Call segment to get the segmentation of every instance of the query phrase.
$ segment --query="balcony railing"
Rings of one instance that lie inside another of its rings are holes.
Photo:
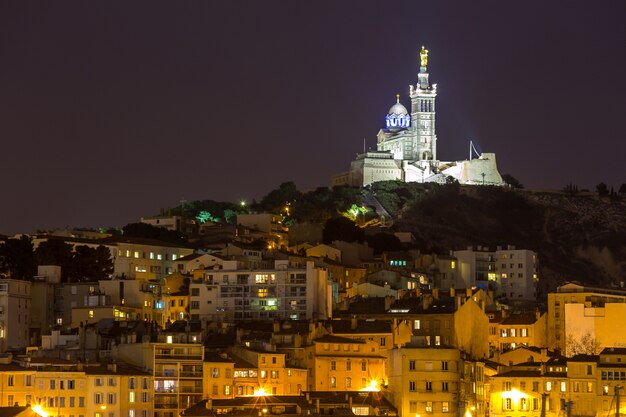
[[[155,403],[154,406],[155,409],[178,409],[178,403]]]
[[[180,374],[181,377],[200,378],[204,377],[203,376],[203,372],[201,371],[181,371]]]

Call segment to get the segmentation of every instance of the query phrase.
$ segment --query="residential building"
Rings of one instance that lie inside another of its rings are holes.
[[[31,282],[11,279],[0,279],[0,353],[10,349],[23,348],[29,345],[29,335],[31,308],[32,308]]]
[[[203,279],[196,279],[190,285],[189,308],[191,319],[208,320],[217,320],[229,322],[236,320],[289,319],[325,319],[331,317],[332,311],[331,284],[324,269],[316,268],[310,260],[305,267],[294,265],[287,260],[279,260],[274,262],[274,268],[253,270],[247,269],[239,269],[235,261],[224,262],[222,269],[205,271]]]
[[[305,348],[309,373],[309,391],[359,391],[367,388],[374,389],[386,385],[387,379],[385,368],[386,358],[381,354],[378,342],[367,340],[359,340],[331,335],[325,335],[314,340],[312,345]]]
[[[590,287],[575,283],[567,283],[558,287],[556,291],[548,294],[547,339],[549,349],[559,350],[567,354],[583,342],[582,337],[586,339],[593,349],[599,340],[604,340],[604,346],[625,342],[615,338],[621,338],[621,318],[617,321],[614,314],[619,314],[620,304],[626,303],[626,290],[621,288],[608,288]],[[578,330],[578,324],[572,326],[574,317],[581,318],[582,332]],[[609,320],[607,320],[607,304],[617,304],[617,306],[608,308]],[[582,319],[581,314],[590,313],[590,318]],[[571,304],[578,304],[583,305],[585,309],[577,308]],[[568,329],[567,322],[571,323]],[[568,319],[568,313],[572,318]],[[570,348],[568,348],[568,336]]]
[[[390,371],[388,388],[391,402],[397,407],[399,416],[404,417],[411,417],[417,415],[430,415],[442,417],[458,415],[460,382],[463,364],[458,349],[447,347],[430,347],[421,345],[417,341],[400,348],[395,348],[390,351],[389,364]]]

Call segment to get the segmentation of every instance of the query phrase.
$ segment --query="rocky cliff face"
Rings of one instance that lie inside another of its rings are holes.
[[[473,245],[497,246],[509,244],[539,252],[540,294],[544,295],[563,281],[575,280],[591,284],[618,285],[626,279],[626,201],[606,198],[600,199],[593,193],[581,193],[573,195],[558,191],[538,191],[505,189],[497,187],[460,187],[456,185],[437,186],[416,184],[389,184],[372,188],[379,201],[396,217],[395,228],[412,231],[423,249],[443,251],[450,249],[460,249]]]

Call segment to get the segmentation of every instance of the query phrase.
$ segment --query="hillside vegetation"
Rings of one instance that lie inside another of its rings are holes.
[[[541,292],[554,288],[561,281],[574,280],[594,285],[619,284],[626,276],[626,203],[622,200],[599,197],[595,194],[576,194],[557,191],[546,192],[488,187],[400,183],[376,183],[371,190],[384,207],[396,218],[394,228],[413,232],[420,248],[440,252],[450,249],[462,249],[468,246],[482,245],[491,247],[509,245],[533,250],[539,253]]]

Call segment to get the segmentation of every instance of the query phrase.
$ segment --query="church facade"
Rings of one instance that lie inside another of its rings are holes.
[[[409,95],[411,103],[410,113],[402,103],[398,94],[395,103],[389,110],[385,118],[385,126],[377,134],[377,150],[361,153],[351,163],[349,171],[335,176],[331,181],[333,186],[340,185],[364,186],[378,181],[397,180],[408,182],[432,182],[445,183],[452,178],[463,184],[488,185],[505,185],[497,169],[495,153],[484,153],[477,158],[462,161],[448,162],[440,161],[437,156],[436,113],[437,84],[431,84],[427,70],[428,52],[423,46],[420,55],[420,68],[416,85],[409,86]]]

